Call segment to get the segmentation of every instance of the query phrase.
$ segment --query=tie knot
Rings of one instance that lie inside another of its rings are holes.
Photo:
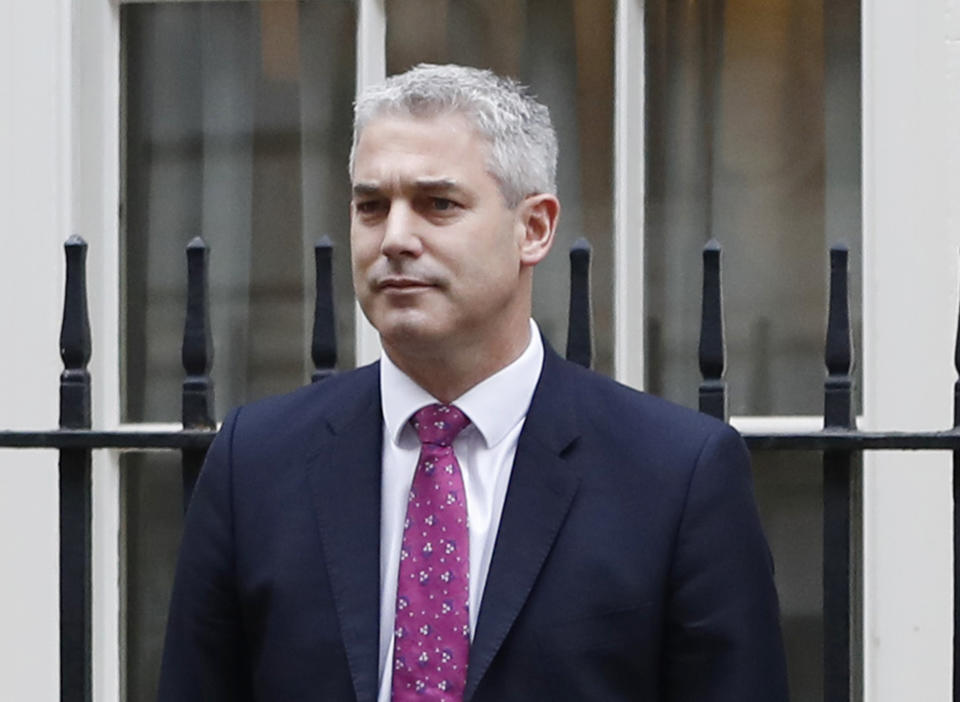
[[[442,446],[449,446],[463,429],[470,424],[469,418],[454,405],[432,404],[422,408],[415,413],[411,421],[422,444],[430,444]]]

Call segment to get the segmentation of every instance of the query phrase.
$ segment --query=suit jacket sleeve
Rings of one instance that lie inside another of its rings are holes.
[[[773,582],[772,563],[754,502],[749,457],[745,446],[736,431],[726,426],[712,433],[703,444],[689,483],[671,571],[664,658],[664,697],[671,702],[780,702],[788,699],[786,668],[779,622],[779,609]]]
[[[231,702],[251,699],[237,593],[233,535],[231,473],[233,432],[239,410],[235,410],[228,416],[208,453],[187,513],[169,612],[158,695],[160,702]]]

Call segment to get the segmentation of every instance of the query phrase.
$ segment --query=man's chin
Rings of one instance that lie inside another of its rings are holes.
[[[450,340],[450,330],[445,331],[436,324],[435,320],[420,318],[416,315],[392,315],[388,318],[380,320],[378,324],[374,324],[380,335],[382,345],[387,349],[403,353],[424,353],[429,354],[431,350],[435,352],[445,342]]]

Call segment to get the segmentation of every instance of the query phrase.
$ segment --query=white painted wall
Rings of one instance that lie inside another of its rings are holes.
[[[0,2],[0,273],[0,426],[7,428],[55,427],[57,420],[58,377],[61,366],[57,350],[63,274],[62,242],[68,235],[70,218],[69,187],[70,160],[68,139],[70,97],[68,0],[48,0],[41,2]],[[0,450],[0,691],[0,700],[59,700],[57,473],[55,453]]]
[[[118,119],[118,34],[116,5],[108,1],[47,0],[0,3],[0,247],[0,330],[0,428],[53,429],[58,421],[58,380],[62,364],[57,350],[64,274],[62,242],[73,232],[88,240],[88,300],[94,344],[92,361],[94,425],[112,427],[118,423]],[[58,535],[57,453],[49,451],[0,450],[0,700],[59,700]],[[119,699],[118,476],[116,453],[94,453],[93,523],[94,699]]]
[[[960,178],[960,11],[956,0],[863,0],[864,207],[864,420],[871,429],[937,429],[952,425],[952,356],[957,314]],[[944,454],[875,453],[868,456],[864,476],[866,697],[871,702],[950,699],[952,618],[952,538],[950,457]]]

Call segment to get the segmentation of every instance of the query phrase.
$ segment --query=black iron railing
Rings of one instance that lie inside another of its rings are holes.
[[[951,431],[928,434],[888,433],[865,433],[856,430],[853,406],[853,350],[848,297],[848,249],[838,244],[830,249],[830,288],[825,353],[826,378],[825,382],[823,431],[788,435],[745,435],[749,447],[754,450],[818,450],[823,452],[823,570],[824,698],[826,702],[845,702],[851,699],[853,631],[859,631],[859,622],[853,621],[854,581],[851,577],[854,555],[851,513],[855,476],[854,461],[859,452],[869,449],[899,449],[960,448],[960,435]],[[701,330],[699,358],[702,377],[699,396],[700,411],[727,421],[726,384],[724,380],[725,360],[721,273],[721,249],[717,241],[710,241],[703,250],[703,285]]]
[[[61,378],[59,429],[44,431],[0,431],[0,448],[44,448],[60,450],[60,603],[61,701],[91,702],[91,451],[95,449],[181,450],[184,505],[188,502],[204,456],[215,434],[211,369],[213,361],[207,281],[208,247],[197,237],[187,247],[188,290],[182,352],[185,375],[182,393],[182,430],[135,429],[106,431],[91,429],[90,375],[86,368],[92,351],[86,301],[85,268],[86,243],[77,236],[66,241],[66,284],[60,347],[64,368]],[[824,702],[849,702],[852,698],[859,621],[854,609],[855,525],[850,514],[859,458],[865,450],[952,450],[954,458],[954,513],[955,631],[960,624],[960,558],[960,521],[956,507],[960,500],[960,379],[955,385],[955,427],[940,432],[864,432],[855,428],[853,408],[852,346],[847,289],[847,248],[837,245],[830,250],[830,292],[825,354],[824,421],[821,431],[785,433],[744,433],[747,446],[754,451],[820,451],[823,455],[823,543]],[[699,360],[702,377],[699,396],[700,411],[728,420],[721,273],[721,247],[713,240],[703,250],[703,291]],[[315,369],[311,379],[318,382],[335,372],[337,362],[332,279],[332,245],[325,238],[316,244],[316,295],[311,356]],[[571,278],[567,358],[584,366],[591,366],[593,356],[589,284],[590,246],[581,238],[570,250]],[[954,701],[960,701],[957,636],[954,640]],[[959,328],[954,363],[960,373],[960,332]]]

